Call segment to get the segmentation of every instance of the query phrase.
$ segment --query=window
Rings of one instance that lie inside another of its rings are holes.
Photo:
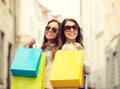
[[[2,0],[3,3],[6,4],[5,0]]]
[[[7,72],[7,89],[10,89],[10,72],[9,68],[10,70],[10,65],[11,55],[12,51],[11,53],[12,49],[12,44],[9,43],[8,48],[8,58],[6,59],[8,59],[7,63],[8,67]]]
[[[15,1],[16,0],[11,0],[11,2],[10,0],[8,4],[10,5],[9,7],[9,11],[11,14],[15,14],[14,13]]]
[[[3,84],[3,50],[4,46],[3,48],[4,44],[4,33],[2,32],[0,32],[0,84]]]
[[[119,66],[118,62],[117,53],[116,51],[114,52],[113,53],[113,58],[115,63],[114,67],[115,65],[114,73],[115,73],[114,77],[115,75],[115,79],[114,86],[118,86],[119,84],[119,74],[118,76],[119,72],[118,64]]]

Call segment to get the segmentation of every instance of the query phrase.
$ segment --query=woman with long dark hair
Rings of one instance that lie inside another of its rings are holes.
[[[60,34],[61,39],[60,43],[63,44],[61,46],[62,50],[84,50],[83,40],[83,36],[82,32],[83,30],[82,29],[77,22],[77,21],[71,18],[66,18],[66,20],[65,18],[61,24],[61,31],[60,29],[61,34],[60,32],[61,36]],[[90,74],[90,65],[87,59],[85,57],[84,62],[83,68],[85,77],[85,78],[87,77],[85,76]],[[77,88],[60,88],[63,89],[79,89]],[[86,89],[84,88],[79,88],[82,89]]]

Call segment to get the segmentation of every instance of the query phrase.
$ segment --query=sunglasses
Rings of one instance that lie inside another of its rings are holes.
[[[51,29],[54,34],[55,32],[56,34],[57,30],[54,26],[53,28],[49,26],[46,26],[45,30],[48,31]]]
[[[78,26],[76,25],[71,26],[67,25],[63,27],[65,28],[64,29],[67,31],[70,31],[71,29],[76,30],[78,29]]]

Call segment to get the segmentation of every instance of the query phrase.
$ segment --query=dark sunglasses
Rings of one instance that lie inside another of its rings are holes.
[[[54,34],[55,32],[56,34],[57,30],[54,26],[53,28],[49,26],[46,26],[45,30],[48,31],[51,29]]]
[[[73,31],[74,30],[78,29],[78,26],[76,25],[71,26],[67,25],[63,27],[65,28],[63,29],[67,30],[67,31],[72,29],[73,27]]]

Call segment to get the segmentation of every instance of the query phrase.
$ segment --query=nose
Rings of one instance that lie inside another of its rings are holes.
[[[72,28],[69,30],[74,31],[74,29]]]
[[[49,31],[52,31],[52,28],[50,28]]]

